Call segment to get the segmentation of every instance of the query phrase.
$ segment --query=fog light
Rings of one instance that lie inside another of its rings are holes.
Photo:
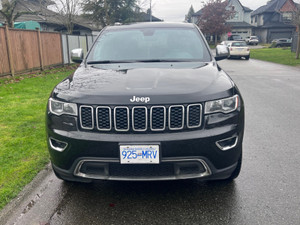
[[[55,139],[51,137],[49,139],[49,143],[52,149],[53,149],[60,152],[64,151],[66,149],[68,145],[66,142],[60,141]]]
[[[226,151],[231,149],[235,147],[236,147],[236,146],[238,142],[238,136],[234,136],[232,137],[218,141],[216,143],[217,147],[221,149],[222,151]]]

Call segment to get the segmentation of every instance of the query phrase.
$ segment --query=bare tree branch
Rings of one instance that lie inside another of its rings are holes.
[[[54,7],[55,7],[57,12],[61,15],[60,19],[63,25],[66,27],[67,31],[68,34],[72,34],[74,26],[75,19],[78,15],[81,9],[80,7],[82,2],[81,0],[56,0],[55,3]]]

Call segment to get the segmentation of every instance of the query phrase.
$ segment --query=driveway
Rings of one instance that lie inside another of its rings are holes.
[[[245,225],[262,224],[267,225],[300,224],[300,153],[299,149],[300,143],[300,107],[299,103],[300,93],[300,69],[251,59],[249,61],[243,60],[224,60],[219,63],[237,83],[244,97],[246,109],[246,126],[244,144],[244,155],[242,171],[238,179],[231,183],[225,182],[201,182],[197,180],[166,182],[114,182],[100,181],[93,184],[78,184],[66,183],[56,179],[50,169],[42,171],[40,175],[25,190],[22,194],[0,213],[0,224],[96,224],[223,224],[241,224]]]

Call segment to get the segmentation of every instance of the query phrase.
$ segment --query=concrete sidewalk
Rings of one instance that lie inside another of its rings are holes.
[[[23,225],[28,224],[32,225],[39,224],[49,224],[50,219],[53,213],[58,206],[62,200],[69,187],[66,183],[57,179],[52,171],[51,165],[49,163],[46,168],[39,172],[32,182],[25,186],[25,187],[19,194],[19,195],[3,208],[0,212],[0,225],[22,224]],[[45,221],[45,217],[49,219],[48,221]]]

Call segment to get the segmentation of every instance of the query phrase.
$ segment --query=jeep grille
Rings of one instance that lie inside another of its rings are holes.
[[[143,132],[152,131],[156,132],[168,130],[173,131],[187,129],[199,128],[201,126],[202,118],[202,104],[191,104],[189,105],[154,106],[135,106],[131,107],[123,106],[117,106],[113,107],[107,106],[99,106],[95,108],[91,106],[80,106],[80,125],[82,129],[87,130],[111,131],[120,132]]]

